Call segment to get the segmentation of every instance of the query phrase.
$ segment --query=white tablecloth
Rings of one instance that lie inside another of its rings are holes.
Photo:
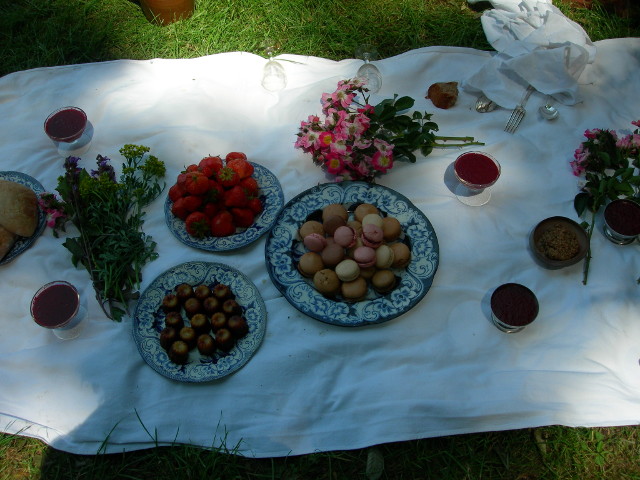
[[[538,220],[558,214],[576,219],[572,202],[578,186],[568,164],[586,128],[628,129],[640,115],[640,39],[598,41],[598,57],[579,80],[584,103],[561,109],[560,119],[548,124],[536,112],[544,97],[534,94],[528,102],[529,113],[514,136],[502,131],[510,112],[500,109],[482,115],[474,111],[475,98],[462,92],[454,109],[438,111],[424,96],[430,83],[462,80],[489,60],[491,53],[462,48],[428,47],[378,62],[385,82],[376,100],[399,94],[416,98],[416,109],[432,111],[443,135],[472,135],[486,142],[484,149],[502,163],[502,173],[489,204],[479,208],[464,206],[452,194],[451,165],[460,150],[437,150],[414,165],[400,164],[378,182],[407,196],[432,222],[440,244],[440,263],[432,288],[413,310],[387,323],[359,328],[334,327],[302,315],[284,299],[269,278],[264,262],[265,238],[236,252],[216,254],[185,247],[170,234],[164,222],[162,197],[149,207],[144,229],[158,242],[159,258],[145,267],[143,289],[165,269],[188,260],[220,261],[245,272],[261,290],[269,314],[264,342],[246,367],[219,381],[195,385],[171,381],[152,370],[141,358],[132,339],[130,318],[119,324],[106,319],[97,305],[85,271],[73,268],[67,251],[48,229],[26,253],[0,268],[0,429],[40,438],[58,449],[87,454],[95,453],[107,439],[108,452],[179,443],[236,448],[244,455],[262,457],[356,448],[379,443],[462,433],[562,424],[572,426],[612,426],[640,422],[640,287],[634,282],[640,274],[639,243],[621,248],[607,241],[599,230],[594,233],[589,285],[582,286],[582,263],[563,270],[547,271],[535,263],[528,249],[528,235]],[[206,155],[240,150],[279,176],[286,201],[326,178],[293,144],[300,121],[320,112],[320,93],[333,91],[338,80],[354,75],[361,62],[284,55],[288,87],[274,94],[259,86],[264,59],[248,53],[230,53],[194,59],[111,62],[21,71],[0,79],[0,170],[16,170],[31,175],[52,192],[63,163],[43,131],[44,118],[58,106],[77,105],[86,111],[95,131],[91,150],[82,159],[90,169],[97,154],[107,155],[120,167],[119,148],[126,143],[146,144],[168,167],[168,181],[184,166]],[[64,342],[30,320],[29,303],[39,285],[58,278],[79,285],[90,314],[81,337]],[[498,331],[489,321],[488,298],[495,287],[504,282],[520,282],[533,289],[540,301],[540,317],[524,331],[510,335]]]

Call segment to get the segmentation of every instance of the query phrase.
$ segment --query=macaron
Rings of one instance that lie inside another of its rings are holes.
[[[322,218],[323,222],[327,220],[331,217],[335,215],[342,217],[346,222],[349,216],[347,209],[341,204],[336,203],[334,204],[330,204],[326,206],[322,209]]]
[[[356,220],[349,220],[346,224],[355,230],[357,236],[361,236],[360,235],[362,231],[362,223]]]
[[[394,252],[388,245],[384,244],[376,249],[376,267],[380,269],[387,269],[391,267],[393,263],[394,259]]]
[[[344,282],[349,282],[354,280],[360,276],[360,268],[354,260],[350,259],[345,259],[335,266],[335,272],[340,280]]]
[[[394,217],[387,216],[383,218],[382,227],[385,242],[391,242],[397,240],[400,236],[402,231],[400,222]]]
[[[341,283],[336,273],[331,269],[325,268],[315,273],[313,277],[313,284],[317,291],[323,295],[332,296],[336,294],[340,291]]]
[[[334,267],[344,259],[345,253],[344,248],[336,243],[331,243],[326,246],[320,253],[325,266],[330,267]]]
[[[387,269],[383,269],[376,272],[371,279],[371,284],[378,293],[385,294],[389,292],[395,288],[396,284],[396,278],[394,274],[391,270]]]
[[[365,268],[374,266],[376,262],[376,256],[375,251],[372,247],[362,246],[354,250],[353,254],[353,258],[360,268]]]
[[[354,302],[363,300],[365,298],[368,291],[368,286],[366,280],[362,277],[357,277],[354,281],[344,282],[341,285],[341,294],[345,301]]]
[[[326,234],[330,236],[333,236],[337,228],[346,225],[346,220],[342,216],[336,215],[332,215],[323,221],[323,227]]]
[[[378,214],[367,214],[361,221],[363,228],[368,224],[373,224],[379,227],[380,228],[382,228],[383,222],[383,221],[382,217]]]
[[[310,278],[314,276],[316,272],[325,268],[324,262],[319,254],[314,252],[307,252],[301,256],[298,263],[298,271],[304,276]]]
[[[361,236],[362,242],[364,245],[375,249],[382,245],[384,237],[382,228],[372,223],[363,224],[363,227]]]
[[[320,252],[327,246],[327,242],[324,236],[317,233],[311,233],[303,238],[303,242],[306,248],[312,252]]]
[[[396,242],[389,245],[394,254],[394,258],[392,268],[406,268],[410,262],[411,258],[411,252],[409,248],[405,243],[401,242]]]
[[[324,235],[324,229],[322,223],[314,220],[310,220],[305,222],[300,226],[299,231],[299,236],[303,239],[308,235],[312,233],[316,233],[320,235]]]
[[[338,244],[345,248],[350,248],[354,246],[356,241],[356,234],[355,230],[351,226],[343,225],[336,229],[333,236],[334,241]]]
[[[368,203],[362,203],[355,208],[354,214],[355,220],[361,222],[366,215],[371,214],[379,214],[379,210],[375,205]]]

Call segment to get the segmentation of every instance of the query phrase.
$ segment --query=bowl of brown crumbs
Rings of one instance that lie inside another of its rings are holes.
[[[537,224],[530,235],[530,246],[537,261],[546,268],[555,269],[566,267],[577,263],[586,256],[589,246],[589,240],[585,229],[573,220],[560,216],[555,216],[546,219]]]

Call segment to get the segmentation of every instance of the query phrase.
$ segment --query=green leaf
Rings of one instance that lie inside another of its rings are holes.
[[[574,208],[578,216],[583,216],[582,215],[588,207],[590,202],[591,198],[589,194],[585,192],[581,192],[576,195],[574,199]]]
[[[408,109],[412,108],[415,102],[414,99],[408,96],[404,96],[399,98],[395,101],[395,106],[398,111],[408,110]]]

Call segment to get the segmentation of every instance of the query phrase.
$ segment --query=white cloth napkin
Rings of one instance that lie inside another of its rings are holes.
[[[462,82],[462,87],[470,93],[478,95],[482,93],[502,107],[512,108],[519,103],[527,86],[531,85],[539,92],[552,96],[558,101],[566,105],[573,105],[581,101],[578,89],[578,79],[587,65],[595,60],[596,48],[580,25],[567,18],[559,9],[552,5],[552,0],[490,0],[495,9],[485,11],[480,19],[488,41],[498,52],[490,61]]]

